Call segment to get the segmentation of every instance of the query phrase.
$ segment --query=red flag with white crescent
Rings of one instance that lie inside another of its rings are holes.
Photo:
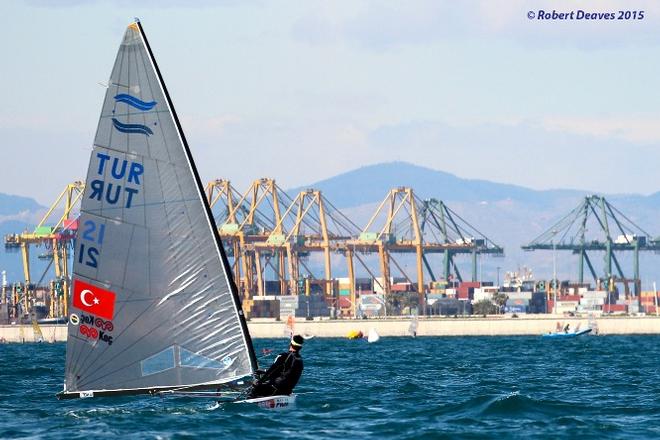
[[[90,313],[94,315],[105,319],[112,320],[114,314],[115,298],[116,296],[114,292],[106,290],[75,278],[73,293],[73,306],[79,309]]]

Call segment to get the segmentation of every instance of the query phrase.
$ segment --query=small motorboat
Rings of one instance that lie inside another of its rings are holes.
[[[542,338],[573,338],[582,335],[590,333],[592,331],[591,327],[583,330],[563,332],[564,331],[556,332],[552,332],[541,335]]]

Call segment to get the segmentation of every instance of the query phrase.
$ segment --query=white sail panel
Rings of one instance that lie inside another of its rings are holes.
[[[224,383],[253,373],[256,363],[252,346],[216,231],[203,197],[201,186],[175,115],[139,24],[135,23],[128,27],[116,58],[102,110],[89,166],[75,251],[74,272],[66,365],[65,394],[109,392],[143,392],[156,389],[201,386]]]

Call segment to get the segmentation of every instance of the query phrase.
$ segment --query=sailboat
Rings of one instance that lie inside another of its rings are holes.
[[[228,262],[184,133],[141,23],[137,20],[128,26],[119,49],[106,92],[90,159],[76,242],[68,332],[64,388],[57,396],[62,399],[128,395],[174,393],[225,397],[238,401],[245,393],[258,366],[255,353]],[[259,402],[265,408],[287,406],[294,396],[274,396]]]

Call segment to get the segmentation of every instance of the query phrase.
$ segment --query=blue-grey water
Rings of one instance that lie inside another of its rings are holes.
[[[660,336],[589,336],[570,340],[543,340],[538,337],[384,338],[376,344],[340,339],[311,339],[304,348],[305,370],[297,391],[299,395],[295,410],[269,411],[243,405],[215,405],[210,401],[188,398],[132,397],[58,401],[53,396],[61,387],[65,349],[63,344],[0,345],[0,438],[96,439],[113,437],[130,438],[295,438],[299,439],[434,438],[660,438]],[[258,348],[285,349],[285,339],[254,341]]]

